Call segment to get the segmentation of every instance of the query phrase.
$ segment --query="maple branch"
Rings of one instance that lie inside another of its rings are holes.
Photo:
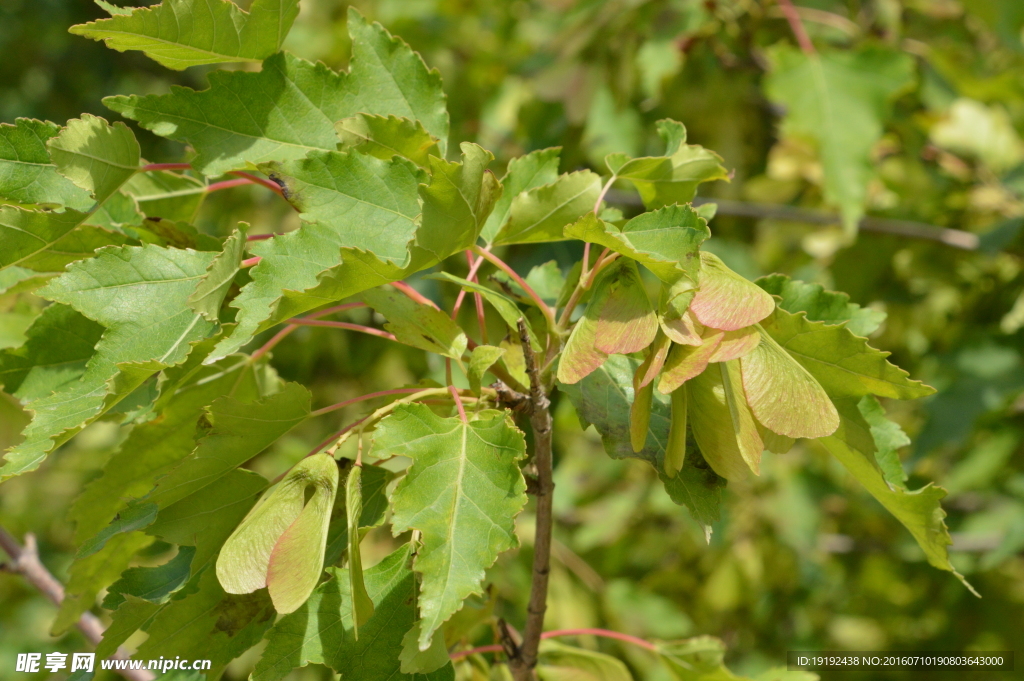
[[[718,205],[717,214],[758,219],[775,219],[814,224],[829,225],[838,224],[842,221],[838,215],[825,211],[780,204],[749,202],[725,199],[711,199],[698,197],[693,200],[694,207],[712,203]],[[900,219],[864,216],[859,223],[859,230],[937,241],[949,246],[966,250],[977,250],[980,246],[980,240],[977,234],[959,229],[945,228],[932,224]],[[641,206],[642,202],[635,196],[617,193],[609,200],[615,204]]]
[[[778,0],[779,7],[783,12],[802,51],[808,55],[816,55],[816,50],[801,20],[799,13],[790,0]]]
[[[265,354],[283,340],[288,335],[301,326],[301,324],[291,323],[279,331],[266,343],[250,355],[249,362],[254,362]],[[366,307],[365,303],[358,302],[334,306],[313,314],[307,316],[303,319],[317,319],[338,312],[357,308]]]
[[[585,291],[590,289],[594,282],[598,273],[603,269],[620,257],[620,253],[615,253],[608,257],[609,249],[605,248],[599,256],[585,281],[581,272],[581,279],[568,300],[564,309],[558,320],[558,324],[559,328],[564,328],[570,321],[572,313]]]
[[[655,645],[643,639],[616,631],[597,628],[583,628],[579,629],[553,630],[541,634],[541,640],[565,636],[573,636],[588,635],[614,639],[633,644],[653,652],[658,651]],[[455,661],[474,654],[492,652],[502,652],[505,648],[500,644],[491,644],[449,654],[451,659]]]
[[[375,328],[353,323],[320,320],[304,318],[294,318],[289,320],[289,324],[304,326],[314,326],[343,329],[356,331],[367,334],[376,336],[397,342],[397,338],[391,333]]]
[[[527,618],[522,641],[516,648],[515,655],[508,661],[515,681],[531,681],[534,676],[533,670],[537,663],[539,646],[542,635],[548,589],[552,543],[553,507],[553,491],[552,420],[549,400],[542,382],[540,366],[531,347],[525,320],[520,318],[517,324],[527,372],[530,379],[531,424],[534,435],[534,462],[537,472],[536,487],[534,491],[536,498],[536,523],[530,599],[527,610]]]
[[[470,252],[467,250],[467,258],[470,259],[470,268],[466,278],[468,281],[477,282],[477,273],[480,267],[485,260],[483,257],[479,257],[474,262],[471,258]],[[466,295],[466,289],[460,289],[453,308],[452,319],[454,320],[457,313]]]
[[[435,302],[424,296],[409,285],[402,281],[391,282],[392,286],[403,293],[411,299],[418,303],[430,306],[436,309],[439,309]]]
[[[34,534],[26,534],[24,547],[4,528],[0,525],[0,546],[12,560],[7,566],[10,570],[21,575],[55,605],[59,607],[64,599],[64,587],[46,568],[39,559],[37,544]],[[76,625],[90,643],[95,647],[101,642],[105,628],[98,618],[90,612],[86,611],[81,616]],[[156,677],[147,670],[125,670],[113,670],[130,681],[151,681]],[[128,659],[129,655],[120,646],[111,658]]]
[[[378,397],[395,394],[410,394],[419,393],[424,390],[420,388],[407,388],[403,389],[394,389],[366,394],[319,409],[310,413],[310,416],[317,416],[331,412],[359,402],[364,401]]]
[[[551,309],[529,285],[509,265],[492,253],[478,246],[474,245],[472,251],[486,259],[511,277],[535,303],[539,308],[548,323],[548,329],[555,329],[555,322],[554,315]]]
[[[281,185],[271,180],[265,179],[249,173],[241,171],[233,171],[228,174],[235,175],[248,180],[251,183],[258,184],[267,188],[281,196],[284,197],[284,190]]]
[[[207,185],[205,191],[209,193],[238,186],[254,184],[252,181],[246,178],[237,178],[237,179],[221,181]]]

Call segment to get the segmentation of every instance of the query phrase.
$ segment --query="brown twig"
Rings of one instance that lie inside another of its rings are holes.
[[[531,425],[534,433],[534,463],[537,472],[536,497],[536,525],[532,571],[531,593],[527,611],[527,618],[522,640],[508,661],[515,681],[532,681],[537,660],[546,609],[552,544],[553,502],[552,420],[550,412],[550,403],[541,378],[541,369],[530,345],[530,340],[524,318],[520,318],[517,324],[527,372],[530,379]]]
[[[757,203],[723,199],[695,198],[692,205],[699,206],[711,203],[718,204],[717,214],[760,219],[775,219],[824,225],[840,224],[842,218],[830,212],[780,204]],[[866,216],[860,220],[859,229],[866,231],[937,241],[949,246],[966,250],[977,250],[980,245],[980,238],[974,233],[914,221]],[[643,205],[639,198],[622,193],[609,196],[609,201],[621,205]]]
[[[64,598],[64,587],[46,568],[39,559],[37,544],[33,533],[26,534],[24,547],[4,528],[0,526],[0,547],[7,553],[11,560],[8,566],[10,570],[22,576],[53,603],[59,607]],[[76,625],[86,638],[94,647],[101,642],[105,628],[96,616],[87,611],[81,615]],[[126,670],[114,670],[129,681],[151,681],[156,677],[147,670]],[[128,659],[129,655],[121,647],[111,658]]]

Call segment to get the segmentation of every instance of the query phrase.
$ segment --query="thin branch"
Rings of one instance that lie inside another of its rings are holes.
[[[536,304],[544,316],[548,324],[548,328],[553,330],[555,327],[555,321],[553,311],[527,283],[508,265],[502,260],[490,252],[475,245],[471,248],[476,254],[483,257],[496,266],[511,277]]]
[[[824,225],[841,224],[841,217],[830,212],[778,204],[748,202],[724,199],[695,198],[692,205],[699,206],[711,203],[718,204],[717,214],[760,219],[775,219]],[[913,221],[867,216],[861,219],[859,226],[861,230],[936,241],[965,250],[977,250],[980,245],[980,238],[975,233]],[[625,194],[616,194],[608,200],[621,205],[643,205],[638,198]]]
[[[489,343],[486,325],[486,321],[482,295],[478,292],[474,291],[473,295],[476,309],[478,325],[482,341],[485,345]],[[469,268],[467,279],[474,283],[478,283],[476,271],[479,267],[479,263],[483,263],[483,258],[477,258],[475,262],[472,255],[468,250],[465,253]],[[454,320],[457,314],[458,308],[461,298],[457,298],[456,305],[453,309],[452,318]]]
[[[411,299],[421,304],[427,305],[437,309],[439,309],[436,303],[427,298],[403,281],[396,281],[391,283],[391,285],[403,293]]]
[[[449,385],[448,388],[463,423],[468,423],[468,421],[463,402],[457,390],[454,385]]]
[[[325,407],[310,413],[310,417],[319,416],[340,409],[353,404],[383,396],[397,394],[410,394],[422,392],[423,388],[408,388],[404,389],[395,389],[370,393]]]
[[[558,320],[558,326],[563,329],[567,326],[571,319],[572,313],[585,291],[589,290],[592,286],[598,274],[606,267],[619,258],[621,254],[615,253],[608,255],[609,249],[605,248],[598,258],[585,281],[581,277],[581,281],[577,285],[566,304],[564,309]]]
[[[816,50],[801,20],[799,13],[790,0],[778,0],[779,7],[783,12],[800,47],[803,52],[808,55],[816,55]]]
[[[609,638],[633,644],[653,652],[657,652],[657,646],[643,639],[616,631],[597,628],[556,630],[545,632],[541,635],[541,639],[547,639],[568,636],[581,636],[585,635]],[[454,652],[450,655],[450,659],[457,660],[479,653],[502,652],[505,648],[500,644],[492,644],[467,650]]]
[[[831,27],[843,32],[852,37],[860,36],[863,31],[857,23],[841,15],[834,13],[814,8],[801,6],[793,6],[799,17],[803,20]],[[767,11],[768,16],[788,19],[785,8],[781,7],[771,8]]]
[[[236,175],[241,178],[247,179],[250,183],[258,184],[267,188],[281,196],[286,198],[282,186],[271,180],[265,179],[249,173],[241,171],[233,171],[228,174]]]
[[[419,390],[405,397],[396,400],[378,409],[369,415],[360,419],[332,435],[306,456],[311,456],[317,453],[333,440],[338,440],[340,445],[340,438],[350,432],[355,427],[367,422],[372,423],[379,420],[401,405],[425,398],[450,394],[448,388],[428,388],[430,389]],[[310,415],[316,415],[330,408],[325,408]],[[368,395],[356,400],[368,399],[374,395]],[[393,392],[405,391],[409,389],[399,389]],[[274,482],[284,477],[282,473]],[[477,399],[470,395],[469,399]],[[332,405],[332,407],[340,407],[340,405]],[[380,395],[386,394],[382,392],[375,395]]]
[[[239,178],[237,179],[229,180],[213,183],[206,186],[205,191],[209,193],[238,186],[254,184],[251,180],[244,178]]]
[[[552,541],[553,509],[553,491],[552,422],[549,400],[542,382],[540,366],[533,352],[524,318],[518,320],[519,339],[523,351],[527,374],[530,378],[531,425],[534,433],[534,462],[537,471],[536,494],[536,523],[530,597],[527,610],[527,618],[522,641],[509,663],[515,681],[531,681],[538,657],[539,644],[542,636],[548,590]]]
[[[245,268],[252,267],[258,264],[263,259],[259,256],[255,256],[241,261],[240,266],[241,268]]]
[[[478,257],[475,262],[470,261],[470,268],[468,273],[466,279],[470,281],[477,281],[477,274],[481,265],[486,260],[482,257]],[[460,289],[453,310],[452,319],[454,319],[465,297],[466,293],[466,289]],[[467,250],[467,257],[469,257],[469,253]]]
[[[25,547],[21,546],[17,540],[2,527],[0,527],[0,546],[11,558],[10,569],[22,576],[53,603],[59,607],[64,599],[64,587],[46,568],[39,559],[35,537],[31,534],[25,535]],[[104,627],[97,617],[87,610],[79,619],[76,626],[95,648],[103,639]],[[113,670],[130,681],[151,681],[156,677],[147,670],[126,670]],[[130,655],[120,646],[111,658],[128,659]]]
[[[356,331],[394,341],[398,339],[391,333],[375,328],[362,325],[345,322],[327,321],[302,318],[292,318],[288,323],[303,326],[314,326],[330,328],[336,328]]]
[[[276,334],[266,343],[250,355],[250,362],[257,360],[278,344],[288,335],[302,325],[293,323],[286,326]],[[313,314],[307,316],[303,319],[317,319],[337,312],[366,307],[365,303],[359,302],[354,302],[330,307]]]
[[[248,235],[247,238],[248,242],[256,241],[265,240],[273,238],[278,235],[274,233],[270,233],[266,234]]]

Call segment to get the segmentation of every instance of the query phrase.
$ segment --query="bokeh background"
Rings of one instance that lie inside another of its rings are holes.
[[[734,202],[712,224],[711,249],[748,278],[777,271],[850,293],[853,301],[888,314],[871,342],[940,392],[924,401],[887,405],[914,442],[900,452],[913,489],[934,481],[950,491],[944,503],[953,537],[952,560],[984,597],[977,600],[947,573],[930,568],[908,532],[817,446],[803,444],[784,456],[769,455],[758,479],[728,486],[722,519],[707,546],[697,525],[665,495],[652,470],[637,461],[610,461],[593,431],[582,431],[567,400],[557,400],[557,537],[549,627],[603,626],[643,637],[668,639],[710,633],[727,641],[731,669],[751,674],[784,662],[786,650],[1016,650],[1024,655],[1024,236],[1024,4],[1017,0],[799,0],[801,19],[819,50],[835,53],[877,49],[911,55],[914,75],[878,119],[884,133],[872,151],[873,176],[867,194],[868,215],[967,231],[980,237],[973,249],[885,231],[862,231],[854,244],[846,243],[823,190],[826,175],[815,141],[786,133],[788,110],[765,94],[775,44],[796,42],[778,4],[768,0],[384,0],[354,4],[411,44],[443,76],[452,118],[453,143],[473,140],[496,153],[495,172],[516,155],[553,145],[564,146],[562,171],[602,167],[604,154],[660,152],[653,122],[666,116],[686,123],[690,141],[718,151],[734,174],[731,182],[702,185],[702,197]],[[206,88],[205,67],[173,73],[136,52],[122,54],[66,32],[70,25],[105,16],[88,0],[0,0],[0,121],[25,116],[63,122],[84,112],[116,118],[99,100],[109,94],[166,93],[171,83]],[[66,511],[121,438],[115,425],[101,422],[87,429],[36,472],[0,486],[0,523],[16,534],[36,533],[44,563],[62,579],[75,549]],[[284,378],[310,386],[321,405],[444,372],[419,352],[335,330],[302,328],[275,349],[273,364]],[[47,634],[55,609],[16,576],[0,574],[0,679],[12,678],[15,653],[86,650],[77,632],[55,640]],[[223,236],[241,219],[266,232],[296,228],[296,215],[269,191],[253,185],[212,194],[199,212],[198,228]],[[284,47],[303,57],[344,69],[349,54],[344,1],[302,0],[302,11]],[[528,557],[510,553],[491,570],[492,597],[473,604],[518,620],[528,589]],[[325,423],[294,432],[250,466],[276,476],[325,435],[363,412],[348,411]],[[40,301],[26,294],[0,295],[0,347],[15,347]],[[553,259],[565,269],[580,255],[574,247],[557,244],[514,248],[505,258],[521,271]],[[665,679],[645,655],[602,641],[582,641],[628,659],[637,679]],[[184,148],[135,128],[148,161],[180,161]],[[0,449],[10,444],[25,421],[15,402],[0,393]],[[965,673],[891,671],[868,675],[878,679],[971,678]],[[391,541],[385,529],[368,538],[363,559],[372,562],[387,554]],[[255,659],[252,651],[229,668],[227,678],[244,679]],[[453,292],[425,279],[418,286],[440,301]],[[295,671],[293,679],[332,678],[326,669]],[[168,547],[154,544],[139,561],[158,561]],[[638,210],[626,195],[611,195],[627,215]],[[801,209],[779,214],[773,204]]]

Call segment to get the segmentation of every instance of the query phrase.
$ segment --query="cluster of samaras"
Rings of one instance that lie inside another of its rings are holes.
[[[775,313],[775,300],[769,293],[728,269],[716,255],[700,252],[699,287],[685,277],[672,286],[663,286],[657,310],[651,303],[634,262],[623,258],[609,266],[595,285],[588,308],[570,335],[557,373],[560,382],[574,384],[602,365],[610,354],[645,353],[633,379],[634,397],[630,418],[630,435],[634,451],[643,449],[647,437],[654,389],[671,397],[671,428],[664,458],[664,473],[673,478],[683,466],[688,425],[707,463],[721,476],[731,480],[745,475],[748,468],[758,474],[763,449],[782,454],[792,446],[794,438],[819,438],[833,434],[840,425],[839,413],[817,380],[763,329],[760,323]]]

